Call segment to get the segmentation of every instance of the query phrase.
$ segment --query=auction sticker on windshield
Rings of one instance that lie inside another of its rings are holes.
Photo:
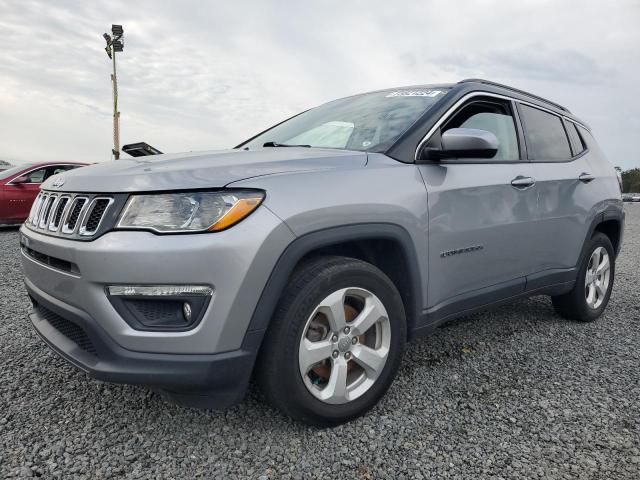
[[[441,90],[399,90],[393,92],[386,95],[387,98],[394,97],[435,97],[441,94],[444,94],[445,92]]]

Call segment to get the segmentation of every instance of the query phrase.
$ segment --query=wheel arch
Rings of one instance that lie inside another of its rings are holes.
[[[266,331],[281,295],[294,269],[307,258],[318,255],[333,255],[337,254],[361,259],[375,265],[391,278],[402,296],[407,318],[407,330],[409,338],[422,309],[422,282],[417,254],[409,233],[404,228],[394,224],[384,223],[367,223],[334,227],[309,233],[299,237],[292,241],[278,259],[261,294],[251,319],[247,332]],[[391,247],[390,251],[381,251],[382,247]]]
[[[613,245],[616,257],[619,254],[622,244],[624,229],[624,221],[625,215],[623,210],[615,209],[608,209],[595,215],[590,225],[583,243],[581,253],[579,257],[578,264],[585,255],[585,250],[589,241],[595,232],[600,232],[608,236]]]
[[[610,240],[613,246],[616,256],[618,255],[622,244],[622,220],[619,218],[605,218],[604,213],[602,220],[595,227],[594,232],[600,232],[606,235]]]

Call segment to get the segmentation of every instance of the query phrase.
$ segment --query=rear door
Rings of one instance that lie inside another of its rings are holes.
[[[537,275],[533,275],[528,284],[528,289],[532,289],[547,283],[559,283],[571,278],[571,271],[576,265],[592,218],[595,212],[591,210],[590,179],[591,171],[588,161],[588,151],[574,123],[564,119],[550,111],[529,105],[519,104],[518,109],[524,129],[527,146],[528,157],[533,166],[538,189],[538,204],[536,216],[537,229],[534,233],[536,239],[533,252],[535,256]]]
[[[536,211],[537,190],[531,164],[527,160],[512,101],[490,97],[475,97],[459,108],[432,136],[426,145],[438,148],[439,136],[450,128],[462,127],[486,130],[495,134],[499,142],[499,151],[493,159],[467,159],[461,158],[418,165],[428,191],[429,227],[429,275],[428,298],[430,314],[447,314],[517,294],[524,290],[525,278],[532,268],[529,252],[533,247],[531,233]]]

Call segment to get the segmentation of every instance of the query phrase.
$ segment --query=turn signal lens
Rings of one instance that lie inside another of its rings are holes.
[[[237,223],[246,217],[258,207],[262,201],[263,197],[260,196],[249,198],[242,198],[237,200],[230,210],[208,229],[208,230],[213,232],[225,229]]]

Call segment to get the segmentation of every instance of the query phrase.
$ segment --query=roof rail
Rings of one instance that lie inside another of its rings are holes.
[[[480,83],[494,86],[510,90],[517,93],[539,100],[552,105],[559,109],[568,113],[571,113],[567,108],[557,103],[551,101],[542,97],[532,94],[528,92],[495,82],[483,79],[475,78],[469,78],[457,82],[458,84],[467,83]]]

